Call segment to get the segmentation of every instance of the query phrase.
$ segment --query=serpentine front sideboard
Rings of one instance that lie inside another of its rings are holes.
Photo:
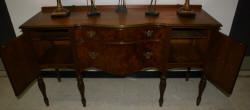
[[[23,35],[14,39],[2,47],[2,59],[16,96],[19,96],[31,82],[38,78],[38,85],[43,95],[46,105],[50,105],[46,94],[45,85],[41,76],[40,70],[46,68],[68,68],[75,69],[77,77],[78,87],[81,95],[83,106],[87,106],[84,91],[84,84],[80,73],[90,67],[94,67],[112,74],[121,75],[131,74],[144,68],[151,67],[156,68],[163,73],[160,77],[160,96],[159,103],[161,107],[163,103],[163,96],[166,86],[167,72],[169,68],[186,67],[197,67],[202,68],[204,72],[199,85],[199,92],[197,100],[197,106],[200,102],[202,93],[206,85],[207,79],[219,87],[226,93],[231,94],[233,89],[244,54],[245,46],[239,42],[235,41],[219,32],[221,24],[214,19],[198,6],[192,6],[197,16],[193,17],[180,17],[176,14],[176,10],[181,6],[175,6],[160,5],[157,9],[160,13],[158,17],[152,16],[144,16],[148,6],[128,6],[127,13],[115,13],[115,6],[98,6],[97,9],[101,12],[101,16],[96,16],[88,17],[87,12],[88,8],[79,6],[65,7],[71,11],[70,17],[60,18],[51,18],[51,12],[56,7],[43,7],[41,11],[19,27],[23,30]]]

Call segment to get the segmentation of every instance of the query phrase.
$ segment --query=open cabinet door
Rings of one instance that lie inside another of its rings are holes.
[[[219,32],[215,32],[211,37],[210,44],[209,43],[208,53],[206,57],[205,68],[204,66],[204,71],[209,81],[210,81],[218,87],[228,94],[231,94],[233,90],[239,71],[244,55],[246,48],[246,46],[239,42],[233,40],[229,37]]]
[[[40,73],[39,66],[37,62],[36,61],[30,46],[25,41],[23,36],[21,36],[12,40],[1,48],[2,60],[3,62],[12,86],[14,90],[15,95],[18,96],[25,90],[33,80],[37,78]]]

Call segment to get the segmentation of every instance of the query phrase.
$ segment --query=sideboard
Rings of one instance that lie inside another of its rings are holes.
[[[46,105],[50,105],[46,93],[45,85],[41,75],[40,70],[46,68],[56,68],[54,69],[68,68],[75,69],[77,78],[78,86],[81,95],[83,107],[87,105],[84,92],[85,88],[81,72],[90,67],[94,67],[115,75],[123,75],[130,74],[148,67],[154,67],[163,73],[160,77],[160,94],[159,105],[162,106],[163,102],[163,97],[166,86],[167,73],[169,68],[188,67],[198,67],[203,69],[203,74],[199,86],[199,93],[197,99],[197,105],[200,104],[202,94],[205,88],[207,79],[226,93],[231,95],[240,68],[246,47],[244,44],[233,40],[229,37],[219,32],[220,26],[223,26],[198,6],[191,6],[196,13],[196,17],[180,17],[176,14],[176,10],[181,6],[171,5],[159,5],[156,9],[160,12],[160,16],[144,16],[148,6],[135,6],[131,5],[128,9],[126,13],[115,13],[115,6],[97,6],[97,9],[101,12],[101,16],[97,16],[87,17],[88,7],[78,6],[73,6],[65,7],[71,11],[70,17],[58,18],[51,18],[51,13],[56,7],[43,7],[41,11],[19,27],[22,29],[23,35],[12,40],[1,48],[2,58],[4,64],[16,96],[20,95],[33,80],[38,79],[38,85],[42,93]]]

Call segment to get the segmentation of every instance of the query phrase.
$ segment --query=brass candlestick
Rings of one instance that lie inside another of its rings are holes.
[[[190,0],[186,0],[184,6],[180,8],[177,10],[177,14],[180,16],[187,16],[194,17],[195,16],[195,12],[191,9],[190,4]]]
[[[62,5],[61,0],[57,0],[57,8],[51,13],[51,17],[66,17],[70,15],[70,11],[66,9],[64,9]]]

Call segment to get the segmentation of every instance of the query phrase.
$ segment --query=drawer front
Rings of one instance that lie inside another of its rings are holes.
[[[80,64],[81,68],[85,69],[89,67],[94,67],[102,69],[99,67],[103,67],[105,66],[105,62],[103,61],[104,59],[102,57],[104,52],[103,48],[104,49],[102,45],[98,43],[88,42],[84,43],[78,43],[76,46],[76,54],[78,58],[77,60]]]
[[[147,41],[138,43],[120,44],[109,44],[94,42],[90,42],[78,43],[77,45],[77,49],[76,49],[79,60],[78,60],[82,70],[83,70],[89,67],[94,67],[110,73],[117,74],[126,74],[133,73],[145,68],[150,67],[158,68],[160,71],[164,71],[165,65],[167,62],[167,46],[165,42],[161,41]]]
[[[85,43],[78,43],[76,51],[77,51],[77,55],[79,59],[80,68],[83,70],[89,67],[94,67],[113,74],[125,74],[132,73],[138,71],[142,68],[142,62],[140,62],[136,52],[136,44],[121,45],[111,44],[107,44],[91,42],[87,42]]]
[[[75,40],[91,41],[118,41],[119,31],[117,29],[103,28],[83,28],[79,30],[78,31],[79,34],[76,37],[75,35]]]
[[[128,28],[121,30],[121,34],[120,39],[124,41],[142,40],[146,40],[159,39],[164,39],[164,37],[166,36],[162,35],[163,31],[168,31],[163,28],[149,27],[143,27],[141,28]]]
[[[51,30],[36,30],[28,31],[24,31],[24,33],[28,33],[29,35],[33,35],[31,36],[30,36],[32,40],[43,40],[54,41],[69,40],[70,40],[70,38],[71,34],[69,29],[58,29],[54,30],[50,29]]]
[[[190,39],[194,38],[197,39],[204,38],[208,38],[209,34],[209,29],[197,28],[172,28],[172,31],[170,33],[171,38],[178,39],[188,39],[192,38]]]
[[[164,39],[164,37],[166,36],[162,35],[163,31],[167,31],[163,28],[149,27],[137,27],[133,28],[124,28],[120,29],[104,28],[84,28],[80,30],[78,30],[78,34],[75,36],[75,40],[90,41],[94,41],[111,42],[132,42],[144,40],[157,39]]]
[[[143,63],[143,66],[146,67],[153,67],[158,69],[162,72],[165,72],[166,64],[168,62],[167,60],[168,54],[167,56],[168,52],[168,49],[166,48],[170,48],[169,47],[166,42],[160,41],[150,41],[148,42],[144,42],[144,43],[140,45],[141,51],[141,53],[137,55],[141,56],[140,57]]]

